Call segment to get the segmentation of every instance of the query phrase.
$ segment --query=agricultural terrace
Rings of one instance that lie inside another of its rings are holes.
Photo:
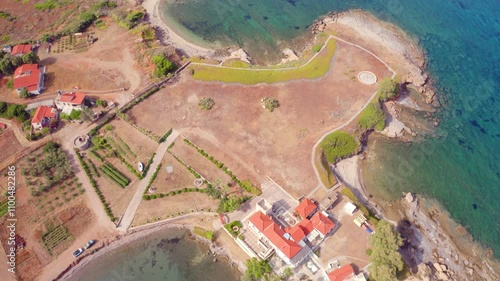
[[[307,193],[319,184],[311,164],[311,149],[318,139],[326,132],[332,130],[350,119],[369,99],[377,91],[378,85],[364,85],[357,80],[356,75],[361,71],[371,71],[379,78],[390,77],[392,73],[379,61],[367,52],[338,40],[331,69],[324,77],[313,80],[305,79],[273,84],[246,85],[203,82],[193,79],[186,71],[181,74],[177,83],[169,85],[126,112],[137,125],[151,131],[156,135],[162,135],[171,127],[228,167],[242,180],[249,179],[256,185],[269,176],[294,196],[298,197]],[[186,146],[178,139],[171,150],[198,169],[196,161],[206,161],[200,156],[198,160],[187,158],[195,156],[195,150],[189,152],[177,151]],[[279,101],[280,106],[271,113],[261,107],[260,99],[270,97]],[[200,110],[198,103],[201,97],[211,97],[215,104],[211,110]],[[202,164],[207,169],[213,166]],[[200,169],[199,174],[207,173]]]
[[[298,67],[269,69],[261,69],[245,67],[232,67],[208,65],[196,63],[192,63],[189,68],[193,70],[193,78],[198,80],[207,81],[218,81],[226,83],[239,83],[247,85],[252,85],[262,83],[268,84],[288,81],[300,79],[313,79],[323,77],[329,71],[333,56],[334,56],[337,44],[334,38],[330,37],[320,51],[304,65]],[[231,65],[235,65],[234,61]]]
[[[122,215],[136,191],[136,184],[143,177],[144,173],[139,171],[138,166],[138,162],[142,162],[146,171],[156,149],[157,143],[134,128],[129,124],[124,121],[115,118],[113,121],[101,128],[98,134],[92,138],[92,147],[88,150],[81,153],[83,161],[88,168],[90,177],[94,180],[104,199],[111,212],[107,214],[112,218],[118,218]]]
[[[17,222],[16,229],[18,240],[26,242],[26,247],[18,251],[16,264],[20,279],[25,280],[35,280],[34,274],[41,271],[43,267],[49,263],[59,254],[68,249],[72,242],[80,236],[95,220],[93,214],[85,205],[84,189],[73,173],[64,151],[56,143],[50,142],[13,164],[16,168],[16,212]],[[2,192],[0,196],[0,221],[6,220],[6,195],[7,171],[5,170],[0,173],[0,188]],[[0,240],[5,241],[8,236],[7,228],[0,228]]]

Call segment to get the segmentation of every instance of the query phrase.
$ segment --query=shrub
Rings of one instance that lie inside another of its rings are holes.
[[[96,105],[103,107],[107,106],[107,102],[103,100],[99,99],[97,100],[96,101]]]
[[[261,103],[262,107],[270,112],[272,112],[275,108],[279,107],[279,102],[275,99],[268,97],[261,99]]]
[[[166,58],[165,55],[161,54],[162,55],[156,55],[152,57],[152,61],[155,65],[154,75],[157,77],[162,77],[169,73],[173,72],[177,68],[176,65]]]
[[[317,44],[312,47],[312,51],[316,53],[320,51],[323,45],[321,44]]]
[[[361,112],[360,118],[358,124],[358,128],[366,130],[370,130],[374,129],[377,131],[382,131],[385,126],[385,115],[378,101],[370,104]]]
[[[110,124],[108,124],[103,128],[107,131],[112,131],[113,130],[113,126]]]
[[[214,100],[212,98],[208,97],[204,97],[200,99],[198,104],[200,108],[200,109],[204,110],[208,110],[212,109],[212,108],[215,104]]]
[[[237,237],[237,236],[239,233],[239,231],[235,231],[233,230],[234,226],[237,226],[240,230],[242,227],[242,225],[240,221],[234,221],[225,225],[224,226],[225,229],[229,231],[229,232],[233,237]]]
[[[399,90],[398,83],[390,78],[386,77],[386,78],[382,79],[379,85],[378,93],[380,101],[386,101],[394,97],[398,94]]]
[[[344,131],[337,131],[332,133],[327,136],[321,141],[320,146],[326,159],[331,163],[334,163],[355,153],[358,147],[357,141],[350,135]]]

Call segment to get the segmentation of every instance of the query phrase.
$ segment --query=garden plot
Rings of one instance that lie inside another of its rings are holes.
[[[171,191],[176,191],[188,187],[188,188],[195,187],[194,181],[196,180],[196,177],[191,173],[170,154],[166,153],[162,160],[162,165],[159,171],[156,178],[151,186],[157,190],[153,193],[148,192],[145,194],[163,193],[167,193]],[[205,188],[205,185],[198,187],[201,188]]]
[[[216,211],[218,204],[218,200],[212,198],[203,193],[191,192],[187,192],[176,195],[150,200],[142,200],[136,213],[132,226],[137,226],[178,216],[194,212],[207,211]]]
[[[0,133],[0,148],[2,152],[0,155],[0,162],[5,160],[19,151],[22,147],[16,138],[12,129],[8,129],[7,131],[1,132]]]
[[[231,186],[236,186],[235,182],[231,178],[231,177],[209,160],[202,155],[194,148],[187,144],[182,137],[179,137],[176,142],[174,146],[169,150],[178,157],[188,165],[190,166],[204,178],[210,182],[212,182],[218,179],[224,184],[228,184]]]

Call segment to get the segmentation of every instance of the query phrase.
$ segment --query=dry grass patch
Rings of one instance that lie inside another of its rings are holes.
[[[0,162],[3,161],[18,152],[22,147],[15,136],[15,135],[12,129],[7,129],[7,130],[0,133],[0,151],[3,151],[0,155]]]

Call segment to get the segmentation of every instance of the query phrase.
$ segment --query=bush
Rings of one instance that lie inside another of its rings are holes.
[[[354,138],[345,131],[337,131],[332,133],[327,136],[321,141],[320,146],[323,151],[323,153],[328,162],[334,163],[355,153],[358,147],[358,143]]]
[[[212,108],[215,104],[214,100],[212,98],[208,97],[204,97],[200,99],[198,104],[200,108],[200,109],[204,110],[208,110],[212,109]]]
[[[224,226],[225,229],[229,231],[229,232],[233,237],[237,237],[237,236],[239,233],[239,231],[234,231],[233,228],[235,226],[237,226],[241,231],[242,225],[240,221],[234,221],[225,225]]]
[[[312,51],[316,53],[320,51],[323,45],[321,44],[317,44],[312,47]]]
[[[268,97],[261,99],[261,103],[262,107],[270,112],[272,112],[275,108],[279,107],[279,102],[275,99]]]
[[[165,55],[161,54],[162,55],[156,55],[152,57],[152,61],[155,65],[154,75],[157,77],[163,77],[167,74],[172,72],[176,70],[176,65],[166,58]]]
[[[105,107],[107,106],[107,102],[103,100],[99,99],[95,101],[97,102],[96,103],[98,106]]]
[[[399,92],[399,90],[398,83],[390,78],[387,77],[380,81],[378,93],[380,102],[381,101],[386,101],[396,96]]]
[[[370,130],[374,129],[377,131],[382,131],[385,126],[385,115],[378,101],[370,104],[361,112],[360,118],[358,124],[358,128],[365,130]]]

